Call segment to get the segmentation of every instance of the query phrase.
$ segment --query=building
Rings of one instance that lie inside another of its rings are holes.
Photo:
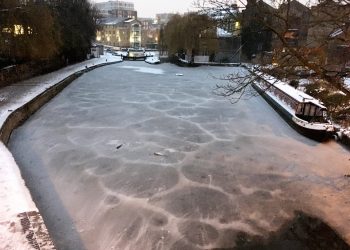
[[[200,36],[199,53],[200,56],[209,56],[208,60],[212,62],[225,63],[239,63],[241,59],[241,50],[240,23],[238,20],[239,10],[237,5],[232,5],[227,8],[207,8],[202,10],[199,14],[203,14],[208,16],[215,21],[216,27],[213,29],[209,29],[202,32]],[[214,52],[213,50],[208,48],[216,48]]]
[[[101,21],[100,27],[96,35],[96,41],[105,45],[115,46],[113,47],[127,48],[131,47],[133,48],[137,48],[141,47],[142,40],[141,37],[142,37],[141,22],[133,18],[125,19],[112,18],[108,18]]]
[[[278,21],[278,25],[277,30],[279,30],[281,34],[284,33],[284,37],[289,47],[295,47],[306,46],[307,42],[309,23],[311,15],[311,12],[309,8],[298,1],[293,0],[288,2],[283,3],[279,8],[277,14]],[[276,40],[279,40],[279,44],[274,44],[274,48],[277,48],[278,46],[282,46],[279,39]],[[287,22],[284,20],[288,20]]]
[[[320,53],[314,57],[326,66],[327,70],[337,72],[343,71],[345,69],[350,67],[350,5],[332,1],[333,0],[326,0],[311,8],[311,15],[309,25],[307,41],[308,47],[311,50],[316,50]]]
[[[242,44],[244,44],[242,50],[243,54],[248,58],[246,59],[251,59],[258,55],[262,55],[266,52],[270,52],[272,49],[272,43],[273,33],[268,27],[273,25],[275,21],[274,12],[275,14],[276,9],[271,6],[263,1],[259,0],[248,0],[246,7],[241,14],[242,21],[241,25],[242,33]]]
[[[110,1],[106,2],[96,3],[95,6],[99,11],[100,15],[103,17],[126,18],[132,18],[137,19],[137,12],[134,8],[134,3],[130,2],[116,0],[114,1]]]
[[[231,34],[227,34],[223,33],[219,30],[217,33],[218,44],[218,48],[215,54],[214,59],[213,61],[217,62],[228,63],[240,63],[241,61],[241,37],[237,36],[232,33]]]
[[[156,14],[156,23],[160,25],[166,25],[169,21],[175,14],[171,13],[158,13],[160,14]]]
[[[159,37],[161,25],[156,23],[158,22],[155,19],[151,18],[141,18],[137,19],[141,22],[142,30],[142,47],[148,48],[150,49],[154,49],[158,48]]]
[[[239,35],[240,33],[240,23],[238,19],[239,15],[239,9],[237,5],[236,4],[232,4],[232,5],[226,8],[206,8],[202,10],[199,14],[205,14],[216,21],[219,28],[227,33],[231,33],[233,35]]]
[[[91,52],[90,57],[96,58],[100,58],[100,56],[104,54],[104,46],[102,45],[93,45],[91,48]]]
[[[330,0],[326,0],[315,6],[311,7],[311,15],[308,33],[308,39],[307,39],[309,47],[316,47],[322,45],[326,39],[334,37],[334,33],[337,29],[350,22],[350,5],[344,5],[340,3]]]

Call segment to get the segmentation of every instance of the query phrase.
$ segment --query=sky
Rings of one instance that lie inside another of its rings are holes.
[[[193,0],[124,0],[129,2],[133,2],[135,6],[135,8],[138,12],[138,17],[155,17],[155,14],[160,13],[183,13],[194,9],[193,6]],[[104,2],[109,0],[92,0],[92,2]]]

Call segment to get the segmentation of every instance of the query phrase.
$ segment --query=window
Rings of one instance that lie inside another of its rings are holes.
[[[312,116],[315,116],[316,107],[317,106],[311,105],[310,114],[308,115]]]
[[[299,114],[303,114],[303,104],[298,104],[296,113]]]
[[[305,116],[309,116],[310,110],[310,105],[308,102],[306,105],[305,103],[305,107],[304,114]]]
[[[320,108],[317,108],[316,110],[316,114],[314,115],[319,116],[323,116],[323,112],[321,111],[324,111]]]

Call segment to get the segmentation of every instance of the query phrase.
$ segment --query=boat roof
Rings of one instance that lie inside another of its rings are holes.
[[[258,73],[257,75],[272,85],[288,95],[297,101],[301,103],[312,103],[322,108],[326,109],[326,108],[320,101],[309,95],[297,89],[296,89],[285,82],[279,80],[272,76],[262,73]]]

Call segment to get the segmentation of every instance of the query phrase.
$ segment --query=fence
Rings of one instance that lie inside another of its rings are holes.
[[[0,87],[3,87],[11,84],[17,82],[31,78],[31,77],[50,72],[58,69],[63,66],[61,62],[57,61],[50,61],[52,62],[30,63],[22,64],[10,66],[0,69]]]

